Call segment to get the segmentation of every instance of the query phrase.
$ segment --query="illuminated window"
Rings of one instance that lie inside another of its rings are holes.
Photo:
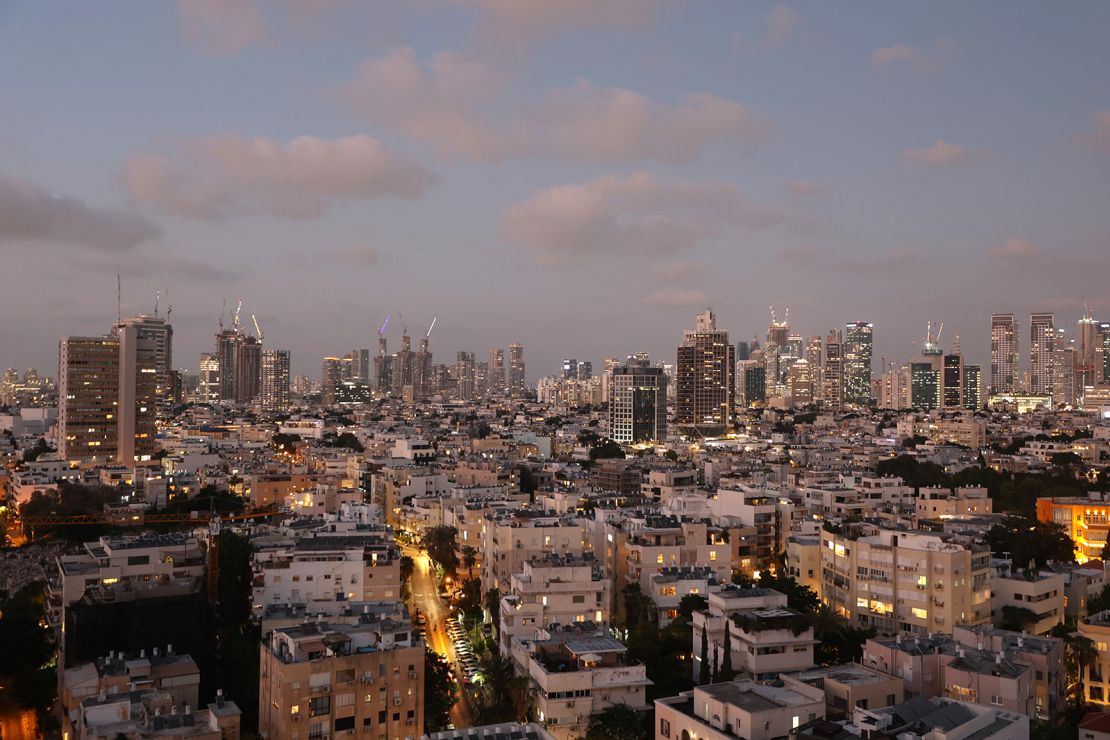
[[[657,564],[663,564],[664,562],[664,555],[661,553],[657,555]]]
[[[928,615],[927,610],[920,608],[912,608],[911,610],[914,617],[921,619],[927,619]]]

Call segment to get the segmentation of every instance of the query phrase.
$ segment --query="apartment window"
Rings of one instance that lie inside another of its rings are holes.
[[[671,729],[670,722],[666,719],[660,719],[660,735],[666,738],[670,738]]]
[[[331,713],[331,696],[314,697],[309,700],[309,714],[313,717]]]
[[[1003,697],[996,695],[991,695],[991,705],[1002,706],[1003,704]]]
[[[658,554],[656,560],[657,564],[664,564],[664,556],[662,553]]]

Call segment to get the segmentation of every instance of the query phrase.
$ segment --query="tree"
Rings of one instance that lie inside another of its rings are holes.
[[[53,632],[46,624],[45,585],[41,582],[34,582],[24,586],[11,597],[0,601],[0,676],[8,677],[14,699],[23,708],[35,710],[41,725],[47,718],[57,690],[56,672],[52,664],[55,647]]]
[[[705,685],[709,683],[711,677],[708,650],[708,629],[703,627],[701,639],[700,658],[700,663],[698,685]]]
[[[1061,562],[1074,562],[1075,545],[1063,525],[1052,522],[1042,522],[1031,516],[1008,516],[1000,523],[991,528],[985,538],[993,553],[1000,558],[1005,552],[1022,561],[1018,564],[1023,566],[1031,560],[1043,565],[1050,560]]]
[[[711,676],[711,683],[717,683],[719,675],[719,652],[715,645],[713,653]],[[728,631],[726,625],[726,632]]]
[[[621,459],[625,457],[624,449],[620,444],[609,438],[602,438],[589,450],[589,460],[596,461],[600,459]]]
[[[1038,620],[1038,615],[1032,610],[1025,607],[1020,607],[1012,605],[1004,605],[1001,611],[1002,621],[999,626],[1003,629],[1014,631],[1025,631],[1035,625]]]
[[[500,611],[501,593],[498,588],[491,588],[485,592],[484,603],[486,610],[490,615],[492,623],[496,629],[499,629],[500,621]]]
[[[426,646],[425,652],[424,705],[424,713],[427,729],[438,732],[446,729],[450,721],[450,712],[458,699],[456,684],[452,679],[449,672],[450,668],[446,660]]]
[[[22,459],[25,462],[32,462],[37,460],[41,455],[53,451],[43,437],[36,441],[35,445],[23,452]]]
[[[651,624],[656,611],[654,602],[648,596],[643,593],[639,583],[634,582],[629,584],[622,590],[625,612],[625,625],[630,632],[634,631],[642,626]]]
[[[881,477],[890,476],[897,476],[902,478],[906,484],[915,487],[949,485],[949,477],[940,465],[930,462],[922,462],[909,455],[901,455],[892,459],[880,461],[875,467],[876,474]]]
[[[608,706],[600,712],[590,716],[584,740],[647,740],[648,734],[644,724],[644,718],[642,714],[625,703],[619,703]]]
[[[218,600],[216,606],[217,648],[217,683],[242,710],[242,728],[253,731],[257,727],[258,713],[259,660],[260,628],[251,621],[252,601],[252,555],[254,548],[248,539],[225,529],[217,537],[219,575],[217,587]]]
[[[462,584],[461,594],[458,601],[458,606],[463,612],[468,619],[476,621],[481,619],[482,615],[482,599],[481,584],[478,579],[465,579]]]
[[[430,558],[441,566],[447,574],[453,577],[457,574],[459,562],[457,551],[457,529],[449,526],[437,526],[429,529],[425,532],[422,543],[423,548],[428,554]]]
[[[537,489],[538,485],[534,474],[530,467],[525,466],[520,468],[518,479],[519,488],[522,493],[533,494]]]
[[[473,569],[477,562],[477,551],[472,547],[468,545],[464,545],[462,548],[462,564],[467,570],[468,578],[473,579]]]
[[[1092,615],[1105,610],[1110,609],[1110,585],[1105,585],[1095,597],[1089,599],[1087,605],[1087,613]]]
[[[1068,451],[1070,452],[1062,452],[1054,453],[1050,458],[1050,462],[1055,466],[1082,465],[1082,460],[1076,453]]]
[[[719,677],[719,681],[723,682],[732,681],[735,677],[735,672],[732,665],[731,648],[731,641],[730,630],[726,623],[726,627],[723,642],[723,658]]]
[[[708,600],[703,594],[687,594],[681,598],[678,608],[679,614],[687,620],[691,620],[694,612],[702,611],[708,608]]]
[[[303,440],[298,434],[277,433],[272,436],[269,444],[272,449],[293,452]]]

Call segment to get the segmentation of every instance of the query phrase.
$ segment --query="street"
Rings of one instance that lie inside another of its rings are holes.
[[[428,618],[425,627],[427,644],[433,651],[445,656],[452,665],[457,678],[461,679],[464,674],[458,665],[453,642],[443,628],[446,619],[449,615],[449,610],[440,597],[436,584],[434,567],[427,555],[413,547],[405,547],[403,552],[413,558],[414,566],[410,582],[410,595],[411,603]],[[459,700],[454,706],[451,712],[451,720],[457,729],[475,725],[473,706],[465,691],[465,687],[460,681],[459,686]]]
[[[35,715],[32,710],[23,710],[0,688],[0,740],[20,740],[25,738],[29,740],[37,736],[36,732],[37,726]]]

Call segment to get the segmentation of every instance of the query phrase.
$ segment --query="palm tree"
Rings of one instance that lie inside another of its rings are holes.
[[[1099,657],[1095,642],[1078,634],[1074,634],[1066,640],[1069,668],[1074,668],[1076,679],[1076,693],[1075,702],[1077,706],[1082,707],[1085,703],[1084,671]]]
[[[477,556],[475,548],[465,544],[462,548],[462,565],[467,568],[468,574],[468,578],[473,579],[473,570],[477,562]]]
[[[840,652],[839,647],[849,629],[848,621],[840,616],[828,604],[822,604],[810,616],[810,622],[814,630],[814,638],[819,642],[820,664],[830,664],[836,662]]]

